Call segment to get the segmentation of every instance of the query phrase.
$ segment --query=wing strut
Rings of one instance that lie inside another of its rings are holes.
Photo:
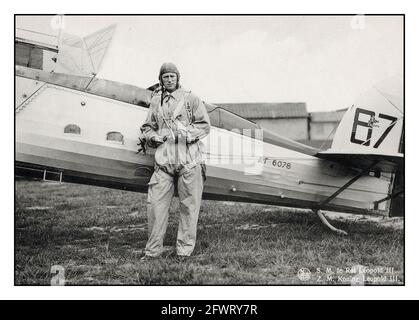
[[[336,228],[329,223],[326,218],[320,211],[321,208],[328,203],[334,199],[342,192],[355,182],[361,177],[367,174],[373,166],[374,167],[377,163],[378,162],[374,162],[371,166],[357,174],[356,176],[351,179],[345,184],[337,190],[337,191],[327,198],[319,203],[317,209],[312,209],[312,211],[318,215],[320,219],[328,228],[337,233],[341,235],[349,235],[346,231],[339,229]]]
[[[396,192],[380,200],[374,202],[374,210],[376,210],[378,209],[378,205],[382,202],[392,199],[404,193],[404,190],[403,190]]]

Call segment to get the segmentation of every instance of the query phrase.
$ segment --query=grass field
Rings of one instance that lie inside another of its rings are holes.
[[[65,269],[66,285],[292,285],[348,285],[353,274],[345,269],[357,265],[367,267],[365,283],[376,285],[404,285],[404,232],[402,219],[370,219],[345,215],[333,215],[331,221],[336,227],[346,230],[350,236],[336,235],[323,226],[318,218],[308,211],[261,205],[225,202],[203,201],[199,223],[197,244],[193,255],[188,261],[179,261],[171,255],[154,261],[139,262],[147,239],[146,216],[146,195],[138,193],[81,185],[22,180],[16,180],[15,241],[15,285],[50,285],[52,277],[51,267],[58,264]],[[169,254],[173,248],[176,238],[178,199],[174,198],[165,245]],[[296,275],[301,268],[308,268],[311,273],[310,280],[303,281]]]

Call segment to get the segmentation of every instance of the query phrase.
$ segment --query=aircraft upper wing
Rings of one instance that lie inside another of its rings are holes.
[[[112,40],[117,25],[111,25],[105,28],[85,37],[81,37],[63,32],[60,35],[58,47],[57,65],[54,72],[59,73],[65,73],[83,76],[89,76],[96,75],[99,71],[105,55]]]

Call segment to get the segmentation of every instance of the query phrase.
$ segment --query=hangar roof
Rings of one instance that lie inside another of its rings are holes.
[[[340,110],[342,111],[337,111],[317,112],[311,112],[310,114],[311,122],[340,122],[346,110]]]

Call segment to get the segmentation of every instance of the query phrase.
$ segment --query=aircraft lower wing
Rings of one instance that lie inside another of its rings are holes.
[[[404,154],[399,153],[397,154],[389,155],[369,153],[356,153],[352,152],[348,153],[340,152],[323,151],[316,154],[316,156],[322,159],[337,162],[341,164],[345,164],[352,167],[363,169],[369,169],[372,171],[377,170],[383,172],[393,172],[404,169]]]

